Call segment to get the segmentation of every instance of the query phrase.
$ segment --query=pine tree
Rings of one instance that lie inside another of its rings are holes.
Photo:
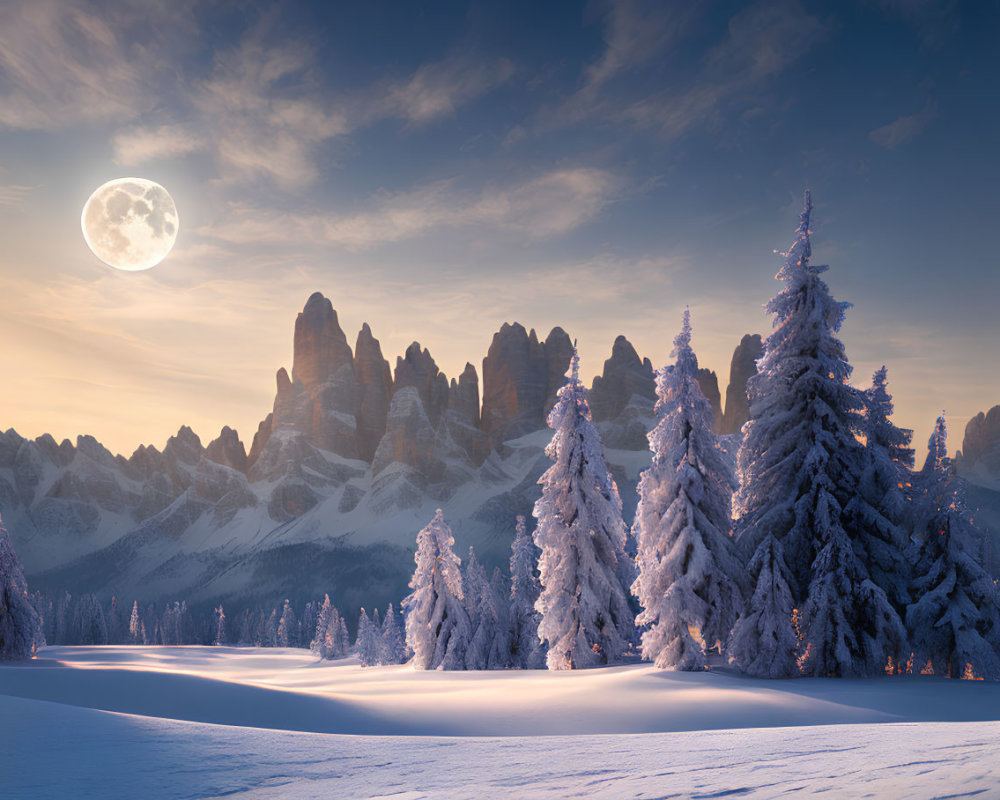
[[[334,608],[336,623],[336,631],[333,637],[333,648],[334,658],[339,658],[344,657],[348,654],[350,649],[349,638],[346,622]]]
[[[914,454],[909,446],[913,431],[896,427],[890,419],[893,409],[892,399],[887,390],[887,368],[883,366],[874,373],[872,385],[864,394],[866,412],[864,430],[866,462],[857,494],[847,505],[845,512],[850,527],[860,532],[853,542],[860,562],[866,565],[872,581],[883,589],[898,614],[903,615],[908,604],[909,565],[905,555],[910,542],[907,494]],[[894,660],[899,663],[899,655],[893,655]]]
[[[356,646],[360,662],[363,667],[377,666],[380,662],[379,629],[368,616],[364,608],[362,608],[359,617]]]
[[[510,560],[510,570],[511,580],[509,621],[510,633],[511,667],[523,669],[536,669],[544,666],[544,654],[538,636],[539,612],[534,608],[540,593],[540,584],[536,574],[538,559],[538,550],[527,530],[524,516],[518,515],[516,519],[515,535]]]
[[[0,520],[0,661],[24,660],[32,656],[41,637],[40,620],[29,599],[28,588],[22,566],[13,548],[10,536]]]
[[[297,619],[294,611],[288,599],[284,601],[283,608],[277,630],[277,645],[281,647],[293,647],[298,645],[297,636],[298,630]]]
[[[318,615],[315,630],[315,634],[310,644],[310,650],[324,660],[331,658],[333,646],[331,633],[329,629],[331,617],[334,612],[328,594],[326,594]]]
[[[739,645],[731,652],[737,665],[745,671],[765,667],[766,676],[805,674],[819,676],[877,674],[906,637],[901,622],[883,590],[871,581],[866,566],[855,557],[854,540],[866,534],[844,510],[859,491],[867,456],[857,434],[864,433],[864,397],[847,382],[852,371],[837,335],[849,304],[834,301],[820,275],[827,267],[811,265],[810,221],[812,205],[808,191],[795,240],[777,277],[786,285],[766,306],[774,318],[774,331],[767,340],[757,373],[748,383],[751,415],[738,456],[740,487],[734,499],[740,550],[756,567],[756,588],[743,613]],[[788,663],[784,649],[793,636],[799,636],[798,671]],[[788,597],[799,612],[795,620],[787,613]],[[779,615],[777,619],[761,619],[761,607]],[[771,536],[781,545],[779,549],[767,541]],[[768,637],[758,635],[766,629],[776,633]]]
[[[536,607],[541,616],[538,634],[548,644],[547,663],[548,669],[571,669],[618,662],[634,636],[634,620],[621,578],[621,561],[625,556],[625,526],[621,516],[621,502],[616,485],[605,464],[599,434],[591,418],[586,389],[579,377],[579,357],[574,351],[566,384],[558,391],[558,400],[548,416],[548,425],[556,432],[545,452],[554,463],[539,480],[543,492],[533,511],[538,522],[533,536],[542,553],[539,560],[541,591]]]
[[[730,658],[745,674],[768,678],[780,678],[796,674],[798,670],[797,660],[798,636],[794,624],[795,610],[790,588],[792,581],[780,542],[772,535],[767,535],[756,549],[748,569],[754,589],[742,614],[734,625],[728,649]]]
[[[652,465],[641,476],[638,488],[639,500],[633,529],[637,532],[639,574],[632,588],[642,608],[635,624],[648,626],[642,636],[642,656],[660,668],[698,670],[706,668],[706,650],[723,646],[742,607],[743,568],[736,559],[730,533],[730,509],[734,480],[730,467],[714,433],[712,408],[702,393],[697,379],[698,361],[691,347],[690,313],[685,310],[682,328],[674,342],[674,364],[659,371],[657,381],[659,422],[648,437],[653,456]]]
[[[414,653],[413,663],[417,669],[462,669],[472,633],[468,616],[463,605],[464,597],[459,558],[453,553],[454,537],[439,508],[432,520],[417,536],[416,569],[409,585],[413,591],[403,601],[407,645]]]
[[[1000,599],[995,582],[982,566],[982,538],[971,521],[971,514],[964,501],[961,480],[952,475],[952,464],[947,455],[947,434],[945,418],[941,415],[929,443],[929,452],[919,480],[922,493],[918,500],[918,541],[914,546],[916,562],[912,587],[913,603],[908,607],[906,617],[917,669],[929,663],[935,675],[947,675],[953,678],[972,677],[1000,680]]]
[[[380,644],[381,649],[380,662],[386,665],[393,665],[405,663],[406,659],[406,647],[403,629],[399,623],[391,603],[387,609],[383,622],[381,631]]]
[[[504,669],[507,664],[502,628],[503,611],[501,598],[497,596],[494,588],[487,579],[486,572],[475,556],[474,550],[470,547],[463,582],[465,597],[465,606],[473,633],[465,658],[465,668],[469,670]]]
[[[224,646],[227,642],[226,619],[222,604],[215,610],[216,620],[214,646]]]
[[[107,631],[107,640],[109,644],[118,644],[124,641],[124,624],[121,617],[118,601],[116,596],[112,596],[109,605],[108,610],[105,616]]]
[[[272,609],[270,615],[263,619],[261,638],[261,646],[268,647],[278,647],[278,631],[279,619],[277,609]]]
[[[508,669],[514,666],[512,659],[512,634],[509,599],[510,591],[508,580],[499,567],[495,567],[490,580],[491,600],[494,604],[493,609],[496,619],[496,630],[488,660],[488,669]]]
[[[134,601],[129,624],[129,636],[131,644],[135,644],[141,641],[141,626],[137,601]]]
[[[102,607],[96,596],[92,594],[85,594],[78,597],[74,610],[73,624],[74,636],[74,643],[81,645],[107,645],[107,627]]]

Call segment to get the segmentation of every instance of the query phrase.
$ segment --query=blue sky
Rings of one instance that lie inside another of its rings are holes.
[[[292,3],[94,2],[39,0],[9,9],[0,32],[0,323],[4,383],[0,424],[27,435],[91,433],[123,453],[143,441],[159,445],[184,422],[207,440],[228,423],[248,439],[273,399],[273,370],[290,363],[292,320],[312,290],[324,291],[337,308],[350,341],[367,320],[391,362],[414,338],[429,348],[449,377],[481,359],[501,322],[517,320],[543,334],[557,323],[579,338],[585,374],[597,373],[620,332],[657,363],[667,360],[683,306],[691,305],[698,355],[725,382],[730,352],[744,332],[768,332],[761,306],[776,290],[777,250],[788,244],[806,186],[816,198],[814,257],[831,265],[828,281],[837,298],[855,303],[842,332],[859,384],[887,362],[900,422],[915,428],[921,448],[941,407],[950,412],[955,447],[968,416],[1000,402],[996,357],[1000,288],[991,231],[996,226],[1000,89],[998,4],[917,0],[545,3]],[[93,258],[79,233],[79,210],[96,185],[130,174],[162,182],[176,199],[182,230],[172,256],[147,273],[116,273]]]

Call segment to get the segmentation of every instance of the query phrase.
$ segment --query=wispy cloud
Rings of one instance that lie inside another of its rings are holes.
[[[361,102],[363,118],[367,121],[389,118],[399,118],[416,125],[424,124],[440,118],[453,116],[458,108],[505,83],[514,73],[514,65],[508,59],[484,60],[464,51],[446,59],[421,66],[410,76],[377,84],[365,93],[365,97]]]
[[[29,193],[37,187],[32,186],[14,185],[4,185],[0,184],[0,206],[9,206],[18,204]]]
[[[616,95],[609,87],[615,80],[665,55],[669,50],[687,31],[698,10],[698,3],[672,4],[642,0],[611,0],[606,4],[604,48],[600,55],[585,67],[580,88],[552,109],[543,110],[541,117],[543,127],[560,127],[611,112],[617,105]]]
[[[680,91],[667,89],[630,105],[622,113],[640,126],[656,128],[665,138],[675,138],[711,118],[727,100],[738,95],[744,99],[752,98],[752,91],[766,80],[780,74],[794,64],[828,34],[827,25],[817,17],[806,13],[797,0],[762,0],[741,11],[730,20],[725,38],[707,53],[700,72],[690,87]]]
[[[303,214],[233,204],[228,219],[198,230],[201,235],[239,245],[258,243],[300,245],[307,244],[331,246],[357,251],[426,234],[436,229],[476,227],[509,231],[534,238],[544,238],[566,233],[593,219],[615,198],[623,185],[614,174],[599,169],[580,167],[552,171],[520,183],[503,186],[490,186],[478,192],[463,191],[451,180],[441,181],[409,191],[385,195],[377,199],[376,208],[355,214],[311,213]]]
[[[937,117],[937,112],[933,103],[929,99],[923,109],[916,114],[900,117],[891,123],[873,130],[869,134],[869,138],[876,144],[886,149],[892,150],[919,136]]]
[[[6,5],[0,30],[0,128],[53,130],[81,124],[132,119],[151,105],[153,96],[162,91],[173,73],[163,67],[162,50],[173,48],[173,35],[182,34],[189,19],[187,0],[173,3],[127,0],[114,4],[98,4],[84,0],[36,0]],[[169,30],[170,34],[141,45],[137,32]]]
[[[154,127],[135,127],[122,131],[115,135],[113,142],[115,162],[123,166],[133,166],[161,159],[170,158],[201,150],[206,146],[205,139],[185,125],[176,124]]]

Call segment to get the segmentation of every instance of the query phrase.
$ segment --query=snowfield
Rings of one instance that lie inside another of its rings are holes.
[[[573,797],[774,797],[798,792],[840,797],[1000,797],[1000,684],[917,676],[879,680],[752,680],[723,672],[677,673],[636,665],[571,672],[418,672],[407,666],[361,669],[354,660],[319,663],[306,651],[243,648],[113,647],[45,648],[34,662],[0,665],[0,770],[4,798],[181,798],[229,796],[275,798]]]

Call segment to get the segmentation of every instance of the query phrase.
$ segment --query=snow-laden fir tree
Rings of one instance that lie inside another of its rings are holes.
[[[121,617],[117,596],[112,596],[105,617],[106,621],[108,644],[115,644],[121,643],[125,640],[124,629],[124,623]]]
[[[318,614],[314,637],[310,644],[310,651],[325,660],[332,658],[333,643],[332,634],[330,630],[330,622],[334,611],[327,593]]]
[[[465,611],[460,559],[453,553],[454,537],[439,508],[430,523],[417,534],[416,568],[409,585],[412,591],[402,602],[405,619],[406,645],[414,652],[413,665],[419,669],[435,669],[456,670],[464,668],[465,656],[472,633],[468,615]]]
[[[262,617],[261,645],[267,647],[278,647],[278,636],[279,618],[277,609],[273,609],[268,617]]]
[[[767,535],[756,549],[748,567],[753,586],[743,613],[734,625],[728,648],[729,657],[745,674],[768,678],[781,678],[796,674],[797,670],[798,635],[791,621],[795,612],[790,586],[793,581],[784,557],[781,543],[772,535]]]
[[[277,631],[277,645],[282,647],[298,646],[298,628],[296,615],[288,599],[285,599]]]
[[[356,648],[360,662],[363,667],[376,666],[380,663],[380,631],[378,627],[369,617],[366,611],[362,606],[359,618],[357,631]]]
[[[540,616],[535,606],[540,593],[540,585],[536,574],[538,559],[538,550],[527,530],[524,516],[518,514],[510,561],[511,588],[510,593],[509,616],[511,667],[522,669],[538,669],[544,665],[544,652],[538,637],[538,627]]]
[[[215,611],[215,618],[216,626],[214,642],[214,646],[224,646],[227,642],[226,617],[221,603]]]
[[[941,415],[929,443],[928,457],[918,479],[921,495],[918,499],[914,576],[912,587],[913,602],[907,609],[906,619],[914,654],[914,670],[921,670],[929,663],[934,674],[955,678],[970,677],[1000,680],[1000,597],[995,582],[982,566],[983,537],[972,523],[971,514],[964,501],[961,480],[951,474],[951,461],[947,455],[947,435],[945,417]]]
[[[22,566],[13,548],[10,536],[0,520],[0,661],[22,660],[32,657],[41,632],[39,617],[29,599],[28,589]]]
[[[558,391],[558,399],[547,419],[555,433],[545,452],[554,463],[539,480],[543,491],[533,510],[538,523],[533,536],[541,552],[539,563],[541,590],[536,606],[541,616],[537,633],[546,644],[548,669],[571,669],[618,662],[634,636],[634,620],[621,578],[621,561],[625,556],[625,527],[621,514],[622,505],[616,485],[605,464],[600,437],[591,417],[586,389],[579,377],[579,357],[574,351],[566,384]]]
[[[340,658],[346,656],[350,650],[350,641],[345,619],[334,608],[334,617],[331,626],[336,622],[336,631],[332,638],[333,644],[333,658]]]
[[[848,383],[851,372],[838,332],[849,304],[835,301],[819,275],[828,268],[811,264],[810,221],[812,205],[808,191],[796,237],[777,276],[786,286],[767,304],[774,326],[755,374],[748,383],[750,414],[738,455],[739,489],[734,498],[738,542],[744,558],[751,562],[753,590],[734,631],[731,657],[744,672],[771,676],[805,674],[825,677],[881,673],[905,636],[898,614],[855,555],[853,539],[862,533],[850,528],[843,509],[858,494],[866,459],[858,434],[863,432],[863,394]],[[787,659],[786,644],[796,635],[799,640],[798,664]]]
[[[882,588],[898,614],[903,615],[908,604],[909,564],[905,555],[910,543],[910,527],[907,486],[911,480],[914,452],[909,446],[913,431],[896,427],[891,420],[893,409],[892,397],[887,390],[887,368],[883,366],[873,374],[872,386],[864,392],[865,412],[864,437],[866,444],[864,451],[866,459],[857,494],[848,502],[845,512],[850,527],[859,533],[854,540],[855,551],[875,584]],[[901,656],[904,661],[908,652],[892,656],[897,666]]]
[[[466,563],[463,581],[466,608],[473,633],[466,653],[465,666],[468,670],[504,669],[508,666],[509,654],[509,645],[504,627],[506,620],[506,599],[498,595],[495,588],[487,578],[485,570],[475,557],[474,549],[470,547],[468,559]]]
[[[380,640],[380,663],[387,665],[403,664],[407,660],[404,633],[392,604],[389,604],[382,625]]]
[[[681,330],[674,341],[673,364],[657,372],[658,424],[647,436],[653,456],[651,466],[643,472],[638,485],[639,500],[633,530],[637,536],[639,574],[631,588],[642,609],[635,623],[646,628],[641,639],[643,657],[663,669],[704,670],[707,650],[723,647],[742,606],[743,567],[736,559],[731,534],[731,499],[735,481],[728,461],[713,431],[713,411],[702,393],[697,378],[698,362],[691,345],[690,313],[685,310]]]
[[[74,608],[73,623],[74,636],[73,643],[81,645],[106,645],[108,640],[106,622],[102,606],[94,594],[85,594],[78,597]],[[171,644],[179,644],[179,641],[172,641]]]
[[[139,615],[138,602],[134,601],[130,617],[129,628],[129,637],[132,644],[138,643],[142,641],[141,634],[141,624]]]

